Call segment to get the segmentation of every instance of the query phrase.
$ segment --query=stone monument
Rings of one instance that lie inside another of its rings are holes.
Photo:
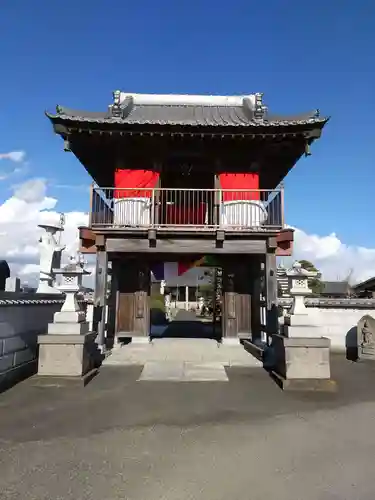
[[[357,357],[358,359],[375,360],[375,319],[369,315],[364,315],[358,323],[357,328],[357,346],[358,344]]]
[[[315,277],[317,273],[304,270],[299,262],[295,262],[287,272],[287,276],[291,281],[290,294],[294,300],[289,315],[285,317],[280,329],[282,334],[272,336],[273,364],[273,374],[283,389],[296,390],[320,390],[331,391],[335,389],[335,383],[331,380],[330,367],[330,340],[318,335],[319,329],[315,326],[308,309],[306,308],[304,300],[306,296],[312,293],[308,283],[309,278]]]
[[[39,240],[40,264],[40,273],[39,282],[37,290],[37,293],[59,293],[61,292],[54,287],[55,276],[53,272],[53,268],[60,268],[62,251],[66,248],[58,241],[56,234],[64,230],[64,218],[62,214],[59,225],[55,224],[42,224],[37,226],[45,230]]]
[[[82,268],[82,263],[71,257],[68,265],[61,269],[53,269],[54,275],[61,276],[62,281],[58,289],[66,295],[65,301],[60,311],[54,314],[54,321],[48,325],[48,333],[44,335],[39,335],[38,340],[39,348],[38,375],[44,376],[71,377],[79,377],[85,380],[95,371],[98,358],[97,346],[95,342],[96,332],[89,332],[89,324],[86,320],[85,312],[81,310],[77,300],[77,294],[80,289],[83,276],[90,274]]]

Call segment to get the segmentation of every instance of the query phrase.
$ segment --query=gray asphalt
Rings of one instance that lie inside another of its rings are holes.
[[[136,382],[141,368],[106,368],[84,389],[76,386],[40,387],[28,380],[0,396],[0,499],[20,499],[161,500],[214,499],[341,500],[373,500],[375,496],[374,463],[375,451],[374,417],[375,413],[375,363],[349,363],[341,357],[333,357],[332,367],[339,389],[336,394],[309,393],[283,393],[262,369],[228,368],[229,383],[180,383]]]

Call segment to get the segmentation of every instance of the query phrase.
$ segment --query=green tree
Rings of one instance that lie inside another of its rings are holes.
[[[314,295],[320,295],[324,289],[324,284],[321,280],[321,274],[319,270],[317,269],[313,263],[307,260],[301,260],[299,261],[303,269],[313,272],[317,272],[319,274],[314,278],[310,278],[309,281],[309,286],[311,289]]]

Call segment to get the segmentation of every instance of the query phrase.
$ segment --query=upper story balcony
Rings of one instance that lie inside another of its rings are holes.
[[[103,230],[107,231],[134,232],[152,229],[160,231],[180,232],[185,231],[204,233],[220,230],[231,232],[276,232],[284,228],[284,214],[283,189],[266,190],[207,189],[131,188],[102,188],[93,186],[91,196],[90,221],[90,228],[97,231]]]

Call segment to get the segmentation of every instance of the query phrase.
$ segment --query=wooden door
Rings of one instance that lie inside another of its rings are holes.
[[[125,337],[140,336],[148,336],[150,327],[149,310],[150,288],[150,273],[148,265],[136,260],[120,260],[116,262],[115,270],[117,277],[118,287],[116,301],[116,335]]]

